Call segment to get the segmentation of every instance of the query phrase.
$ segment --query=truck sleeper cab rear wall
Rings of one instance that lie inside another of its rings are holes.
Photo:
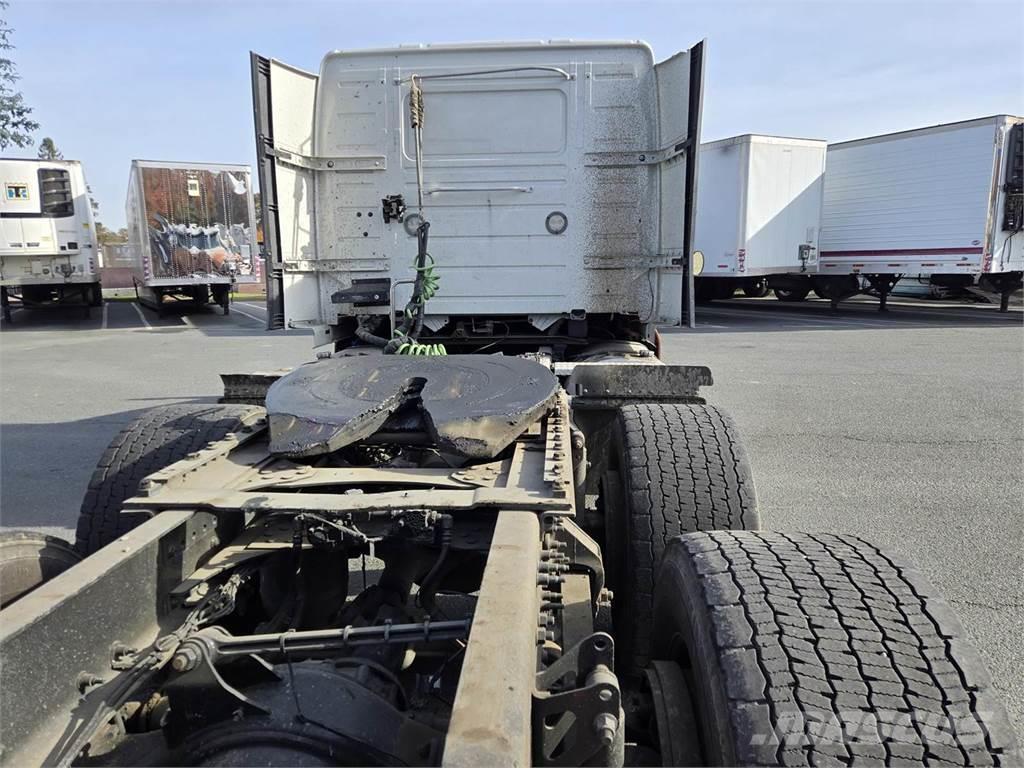
[[[305,73],[276,61],[254,58],[263,189],[272,188],[274,205],[264,213],[277,285],[270,285],[270,312],[288,325],[326,328],[321,339],[352,343],[346,317],[385,316],[408,301],[418,212],[414,138],[410,125],[409,96],[413,74],[422,87],[424,110],[422,134],[423,217],[430,221],[430,248],[440,283],[424,318],[428,335],[453,342],[461,333],[480,335],[473,318],[500,318],[508,334],[608,337],[613,317],[633,318],[635,339],[652,340],[654,321],[680,322],[680,311],[678,278],[687,244],[688,187],[694,182],[700,78],[686,51],[657,64],[646,44],[553,42],[545,45],[517,44],[429,46],[328,54],[318,74]],[[344,303],[339,294],[372,281],[383,286],[380,300]],[[401,196],[406,213],[396,219],[381,208],[381,199]],[[585,319],[578,328],[568,329],[569,319]]]

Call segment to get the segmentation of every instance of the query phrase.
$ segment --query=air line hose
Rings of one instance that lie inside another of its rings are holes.
[[[418,208],[421,222],[416,231],[417,243],[417,255],[414,263],[415,277],[412,295],[404,310],[402,324],[394,331],[394,336],[384,347],[385,354],[424,355],[446,355],[446,350],[442,343],[421,343],[417,340],[422,332],[426,304],[437,292],[439,279],[434,270],[434,261],[427,248],[430,223],[423,218],[422,132],[424,120],[424,100],[419,78],[414,74],[410,81],[410,124],[415,137]]]
[[[355,335],[365,343],[383,347],[384,354],[417,355],[447,355],[443,343],[421,343],[417,340],[423,329],[425,305],[437,292],[439,279],[435,271],[435,263],[427,248],[430,223],[423,218],[422,133],[424,115],[424,105],[422,89],[417,75],[412,75],[410,82],[410,122],[415,140],[416,154],[416,169],[420,223],[416,230],[417,254],[414,263],[415,276],[412,294],[404,309],[402,323],[393,331],[393,336],[389,341],[377,335],[366,325],[371,318],[361,318]]]
[[[442,344],[421,344],[416,340],[422,330],[426,302],[437,292],[438,279],[434,271],[434,262],[427,249],[428,238],[430,223],[425,221],[417,228],[417,256],[414,265],[416,273],[412,294],[404,309],[402,324],[394,331],[394,337],[384,346],[385,354],[443,355],[447,352]]]

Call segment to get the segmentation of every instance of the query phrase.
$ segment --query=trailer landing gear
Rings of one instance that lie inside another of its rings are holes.
[[[877,274],[865,275],[865,276],[872,288],[878,293],[880,301],[878,311],[883,312],[887,312],[887,299],[888,295],[902,277],[902,275]]]
[[[1007,312],[1009,307],[1009,299],[1012,294],[1024,286],[1024,272],[1008,272],[986,275],[978,282],[982,287],[1000,293],[1000,312]]]
[[[813,278],[813,285],[815,293],[820,297],[829,300],[833,311],[837,311],[840,302],[860,293],[860,284],[856,275],[844,275],[842,276],[820,276]]]
[[[9,299],[7,287],[5,286],[0,286],[0,307],[2,307],[2,315],[5,323],[12,323],[12,312]]]

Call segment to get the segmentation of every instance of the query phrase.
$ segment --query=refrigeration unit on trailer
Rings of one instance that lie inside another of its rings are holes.
[[[834,144],[828,147],[818,273],[831,281],[834,302],[859,291],[861,277],[884,298],[900,278],[914,276],[943,287],[961,287],[975,284],[1001,293],[1003,311],[1012,292],[1021,288],[1024,271],[1024,215],[1024,117],[1000,115]]]
[[[0,300],[5,321],[11,322],[12,299],[25,307],[72,302],[83,304],[86,308],[102,304],[96,236],[91,200],[81,164],[77,161],[59,160],[3,159],[0,163],[3,191],[0,201]]]
[[[701,145],[694,247],[703,254],[703,269],[695,284],[697,300],[729,299],[739,287],[749,296],[764,296],[771,287],[781,294],[795,283],[789,275],[808,275],[815,272],[826,146],[826,141],[746,134]]]
[[[132,164],[126,204],[129,238],[135,269],[134,281],[139,300],[160,312],[168,301],[186,301],[205,304],[212,300],[228,314],[231,288],[234,284],[258,282],[255,212],[250,167],[241,165],[159,162],[135,160]]]

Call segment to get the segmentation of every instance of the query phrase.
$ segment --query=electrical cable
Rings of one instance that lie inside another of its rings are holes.
[[[653,318],[657,308],[656,293],[653,277],[653,268],[647,268],[647,277],[650,295],[650,309],[646,317],[640,322],[647,323]]]
[[[367,326],[370,318],[360,318],[355,334],[362,342],[375,346],[381,346],[385,354],[421,356],[442,356],[448,354],[442,343],[421,343],[418,339],[423,329],[426,303],[437,293],[439,282],[433,258],[427,250],[430,224],[423,215],[423,194],[422,131],[424,119],[424,99],[419,76],[414,74],[410,79],[410,124],[414,135],[418,210],[421,221],[416,230],[417,252],[414,262],[415,277],[411,296],[403,311],[402,323],[393,331],[392,339],[388,340],[372,332]]]
[[[440,550],[437,559],[430,570],[421,582],[416,601],[429,615],[434,610],[434,599],[442,567],[446,560],[449,552],[452,538],[453,519],[450,514],[441,514],[438,523],[438,538],[440,545]]]

